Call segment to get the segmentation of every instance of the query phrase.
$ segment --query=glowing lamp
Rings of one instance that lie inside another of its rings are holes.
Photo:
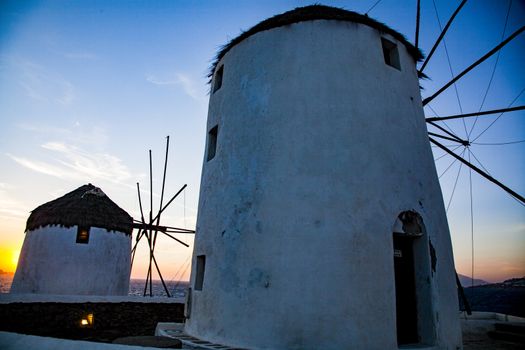
[[[80,323],[80,327],[84,328],[88,328],[93,327],[94,321],[94,317],[93,313],[90,313],[86,315],[86,317],[81,319]]]

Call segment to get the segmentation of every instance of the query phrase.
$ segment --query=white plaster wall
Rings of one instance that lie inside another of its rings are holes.
[[[414,60],[399,42],[401,71],[384,64],[379,31],[365,25],[336,21],[317,20],[299,23],[258,33],[241,42],[225,55],[218,67],[224,64],[223,86],[210,96],[207,131],[219,124],[216,157],[208,162],[204,159],[191,282],[195,281],[196,255],[207,255],[203,290],[192,292],[191,314],[184,327],[187,333],[213,342],[242,347],[268,349],[397,349],[396,330],[392,227],[399,213],[413,209],[421,215],[437,255],[437,269],[430,280],[434,312],[428,316],[436,326],[436,349],[454,349],[461,346],[461,339],[451,243],[440,189],[427,136]]]
[[[85,244],[76,243],[77,227],[66,228],[57,226],[48,226],[26,233],[17,268],[11,288],[11,293],[31,293],[81,295],[127,295],[129,289],[131,236],[124,233],[95,227],[91,227],[90,231],[89,242]]]

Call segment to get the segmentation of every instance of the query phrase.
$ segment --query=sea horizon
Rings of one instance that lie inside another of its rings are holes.
[[[189,281],[184,280],[178,281],[172,280],[170,281],[165,281],[168,291],[171,297],[185,298],[186,294],[186,291],[188,287]],[[143,296],[146,279],[138,278],[130,278],[130,285],[128,295],[131,296]],[[9,293],[14,274],[10,273],[2,273],[0,276],[0,294],[4,294]],[[152,280],[152,295],[159,297],[167,297],[167,294],[162,284],[162,280]],[[149,296],[149,286],[146,295]]]

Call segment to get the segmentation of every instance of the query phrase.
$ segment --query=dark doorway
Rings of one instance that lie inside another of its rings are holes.
[[[417,316],[417,304],[415,278],[414,259],[413,244],[414,238],[394,234],[394,260],[395,282],[396,307],[397,340],[399,345],[419,343]]]
[[[429,241],[421,216],[416,211],[407,211],[400,213],[393,227],[393,238],[396,311],[397,345],[420,344],[431,345],[435,343],[435,337],[434,314],[432,304],[432,280],[430,260]]]

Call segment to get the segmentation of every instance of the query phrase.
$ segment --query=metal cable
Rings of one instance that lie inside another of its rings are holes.
[[[455,193],[460,174],[462,169],[463,163],[460,163],[460,167],[459,167],[458,171],[453,188],[451,195],[447,204],[446,211],[447,214]],[[462,157],[465,151],[465,148],[460,156]]]
[[[481,111],[483,107],[490,88],[495,74],[496,68],[498,64],[501,51],[500,49],[497,54],[496,59],[487,88],[486,89],[483,97],[482,102],[478,111]],[[512,0],[510,0],[509,5],[506,16],[504,27],[502,34],[502,36],[500,42],[503,42],[505,35],[506,30],[509,16],[512,4]],[[469,139],[477,123],[479,116],[476,116],[476,117],[470,130],[468,134]]]
[[[184,262],[180,265],[178,270],[176,272],[173,277],[170,281],[170,283],[174,281],[178,276],[182,269],[191,257],[191,253]]]
[[[448,155],[449,155],[449,154],[445,152],[444,154],[433,160],[435,161],[435,162],[440,159]],[[451,150],[454,151],[462,146],[463,145],[459,145],[457,146],[453,149]]]
[[[480,138],[491,126],[499,120],[499,118],[506,112],[502,112],[504,113],[499,114],[499,116],[486,128],[475,138],[471,141],[473,142]],[[517,96],[508,106],[509,109],[514,103],[521,95],[525,90],[525,88],[523,88],[519,94]]]
[[[454,165],[457,160],[455,157],[454,159],[449,165],[441,174],[441,175],[438,176],[438,179],[442,179],[440,178]]]
[[[471,154],[480,166],[487,174],[491,175],[490,173],[483,165],[475,155],[472,151],[473,150],[469,149]],[[525,203],[524,203],[520,201],[509,193],[507,191],[506,193],[507,195],[521,205],[525,207]]]
[[[454,79],[455,77],[452,67],[451,62],[446,43],[445,39],[443,37],[443,44],[445,51],[447,59],[448,65],[452,78]],[[460,111],[461,114],[463,114],[463,110],[456,83],[454,81],[454,88],[456,97]],[[435,0],[433,0],[433,4],[435,11],[436,16],[440,30],[442,31],[442,27],[437,9],[435,2]],[[467,141],[468,139],[468,133],[465,121],[462,118],[462,122],[464,127],[465,134],[467,137]]]
[[[470,153],[474,158],[483,170],[488,174],[492,176],[490,173],[483,165],[480,161],[475,155],[469,147],[469,151]]]
[[[473,205],[473,201],[472,180],[472,170],[469,166],[469,181],[470,195],[470,199],[471,231],[471,287],[475,286],[474,285],[474,224]],[[470,151],[467,147],[468,153],[469,163],[471,163]]]
[[[366,15],[379,4],[382,0],[378,0],[378,1],[375,2],[377,3],[373,3],[375,4],[371,6],[365,13],[365,15]]]
[[[472,144],[486,146],[486,145],[491,146],[508,145],[512,144],[516,144],[525,142],[525,140],[521,140],[517,141],[506,142],[496,143],[480,143],[472,142]]]
[[[453,134],[454,134],[454,132],[450,127],[445,121],[441,121],[439,122],[443,123],[448,130]],[[440,116],[429,103],[428,105],[427,103],[427,105],[436,116],[440,117]]]
[[[181,279],[180,279],[186,272],[191,264],[191,259],[187,264],[184,270],[180,276],[178,280],[173,288],[174,291],[180,284],[181,282]]]

